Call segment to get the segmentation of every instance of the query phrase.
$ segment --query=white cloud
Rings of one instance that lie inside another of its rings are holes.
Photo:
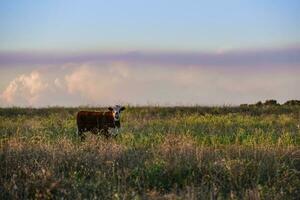
[[[113,97],[114,91],[121,81],[124,75],[118,69],[113,67],[103,68],[98,69],[94,67],[88,66],[81,66],[74,69],[74,71],[69,74],[66,74],[65,79],[66,86],[67,90],[70,94],[80,94],[84,98],[89,100],[93,103],[101,102],[109,100]]]
[[[35,71],[34,71],[29,74],[23,74],[12,80],[6,88],[1,95],[1,99],[7,104],[12,105],[18,104],[23,105],[34,105],[37,101],[39,99],[40,93],[47,89],[47,83],[43,81],[41,77],[39,72]]]

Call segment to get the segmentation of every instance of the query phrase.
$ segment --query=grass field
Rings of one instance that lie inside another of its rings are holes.
[[[241,107],[127,107],[122,116],[120,135],[115,138],[109,139],[88,133],[85,141],[81,142],[76,136],[76,125],[75,117],[78,110],[106,110],[102,108],[45,108],[41,109],[25,108],[0,108],[0,199],[24,199],[28,198],[49,199],[57,198],[74,199],[236,199],[300,199],[300,106],[247,106]]]

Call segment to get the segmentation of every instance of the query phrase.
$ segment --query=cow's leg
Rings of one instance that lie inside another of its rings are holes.
[[[79,128],[77,126],[77,132],[76,133],[78,137],[79,137],[81,133],[80,132]]]
[[[97,135],[99,133],[99,129],[98,128],[94,128],[90,131],[94,134]]]
[[[85,138],[85,136],[83,132],[83,129],[82,129],[78,127],[77,130],[77,136],[79,136],[82,142]]]
[[[82,132],[81,131],[80,137],[81,141],[84,141],[85,139],[85,134]]]
[[[119,129],[117,128],[115,128],[109,131],[111,136],[114,137],[116,137],[119,133]]]
[[[106,137],[106,139],[110,138],[111,136],[111,135],[108,130],[108,128],[105,128],[103,132],[105,137]]]
[[[114,134],[115,138],[119,133],[119,129],[117,128],[116,128]]]

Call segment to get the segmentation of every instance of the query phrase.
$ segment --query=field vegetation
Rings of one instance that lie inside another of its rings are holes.
[[[86,140],[82,141],[76,136],[76,126],[75,115],[80,110],[105,110],[105,108],[67,108],[57,107],[34,109],[36,108],[0,108],[0,199],[51,199],[55,198],[74,199],[228,199],[300,199],[300,106],[296,105],[247,105],[238,107],[127,107],[121,118],[121,129],[118,137],[107,139],[99,135],[87,134]]]

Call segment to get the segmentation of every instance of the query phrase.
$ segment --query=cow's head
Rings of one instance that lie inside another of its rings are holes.
[[[124,109],[125,111],[125,107],[118,105],[114,106],[116,107],[109,107],[108,109],[113,113],[114,121],[115,125],[119,128],[120,128],[120,119],[121,113]]]

